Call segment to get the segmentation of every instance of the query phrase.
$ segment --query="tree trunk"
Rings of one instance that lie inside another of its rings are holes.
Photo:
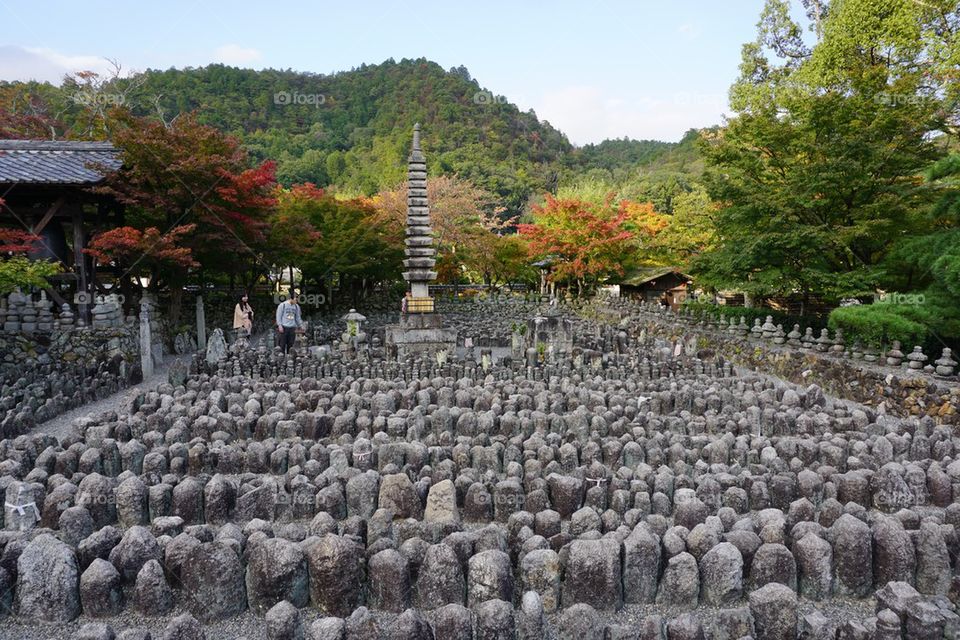
[[[177,282],[170,286],[170,302],[169,321],[172,326],[176,326],[179,322],[181,310],[183,294],[183,288],[181,283]]]
[[[124,302],[123,307],[128,310],[133,310],[135,314],[137,312],[136,306],[137,302],[133,300],[133,288],[129,277],[121,277],[116,285]]]

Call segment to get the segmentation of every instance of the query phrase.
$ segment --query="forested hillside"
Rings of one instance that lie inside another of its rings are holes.
[[[591,175],[612,184],[628,181],[647,165],[673,171],[677,156],[670,153],[677,145],[657,141],[611,140],[575,149],[562,132],[483,87],[462,67],[446,71],[435,63],[422,59],[369,65],[330,75],[284,70],[253,70],[217,65],[191,69],[150,70],[133,77],[109,81],[77,79],[58,87],[28,83],[0,83],[0,104],[6,107],[40,109],[66,126],[56,133],[63,137],[104,136],[104,132],[89,131],[84,120],[92,101],[103,107],[119,102],[138,115],[157,116],[168,122],[182,113],[195,112],[199,121],[239,137],[254,160],[276,160],[278,182],[285,185],[307,182],[335,188],[345,195],[371,195],[402,182],[412,122],[423,123],[423,143],[433,175],[457,175],[498,196],[506,214],[522,214],[530,200]],[[692,144],[678,148],[693,151]]]
[[[651,141],[608,140],[598,145],[589,145],[575,151],[570,168],[561,177],[559,193],[564,196],[599,201],[613,194],[616,200],[625,199],[651,202],[660,213],[674,213],[676,197],[698,189],[704,166],[697,143],[701,134],[696,130],[689,130],[679,144]]]

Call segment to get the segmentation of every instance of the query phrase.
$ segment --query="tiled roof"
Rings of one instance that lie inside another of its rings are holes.
[[[119,151],[108,142],[45,141],[27,140],[0,140],[0,183],[43,184],[90,184],[98,182],[104,177],[103,168],[115,169],[120,167]]]
[[[613,281],[623,285],[634,286],[641,286],[649,282],[670,274],[675,274],[682,280],[690,281],[692,279],[688,275],[681,273],[677,267],[642,267],[633,270],[625,274],[622,278],[618,279],[614,278]]]

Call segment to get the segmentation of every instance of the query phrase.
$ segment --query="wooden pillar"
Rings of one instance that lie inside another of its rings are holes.
[[[42,290],[46,291],[47,295],[59,306],[61,306],[67,302],[53,287],[46,287]]]
[[[85,239],[83,225],[83,215],[82,208],[78,208],[72,212],[71,218],[73,230],[74,252],[74,265],[77,278],[77,295],[78,314],[85,322],[89,322],[89,304],[92,300],[89,293],[85,254],[83,252],[85,245]]]
[[[62,196],[51,205],[40,220],[31,228],[31,233],[38,235],[42,232],[57,212],[63,205],[66,199]]]

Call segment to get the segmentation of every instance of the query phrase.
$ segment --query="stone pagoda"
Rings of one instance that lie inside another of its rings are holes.
[[[388,348],[399,359],[417,355],[435,357],[441,352],[452,357],[456,344],[456,331],[443,327],[442,316],[435,311],[434,301],[429,292],[429,284],[436,279],[435,256],[427,195],[427,182],[426,161],[420,145],[420,124],[415,124],[413,132],[412,148],[408,161],[408,182],[404,277],[408,284],[408,291],[402,303],[399,324],[387,326],[385,335]]]

